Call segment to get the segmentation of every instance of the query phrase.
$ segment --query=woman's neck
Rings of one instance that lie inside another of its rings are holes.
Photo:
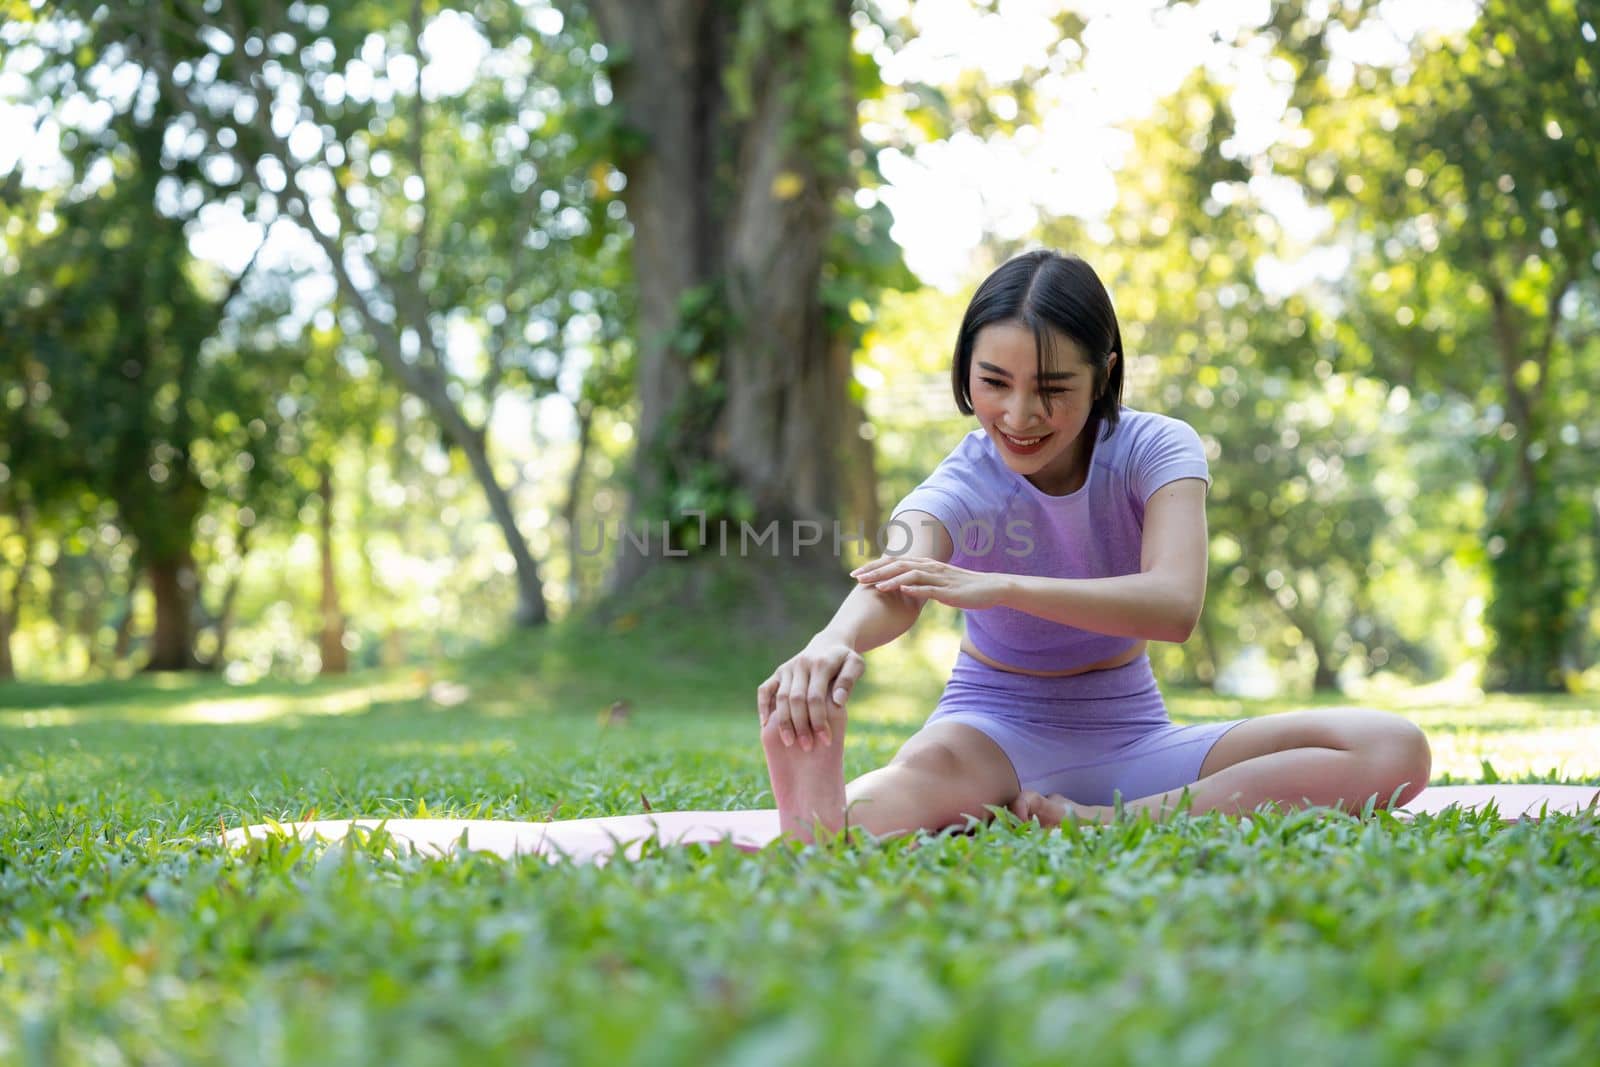
[[[1028,477],[1029,482],[1046,495],[1065,496],[1078,491],[1086,482],[1099,425],[1098,420],[1093,420],[1083,430],[1059,459],[1055,469],[1044,469]]]

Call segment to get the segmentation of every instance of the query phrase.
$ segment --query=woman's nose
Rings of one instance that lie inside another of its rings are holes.
[[[1008,417],[1017,429],[1025,429],[1033,424],[1035,412],[1039,409],[1042,418],[1042,405],[1037,397],[1024,391],[1018,390],[1008,406]]]

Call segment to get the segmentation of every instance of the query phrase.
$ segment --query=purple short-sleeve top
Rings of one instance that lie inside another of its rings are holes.
[[[1108,435],[1102,426],[1085,482],[1077,491],[1062,496],[1049,495],[1009,468],[982,427],[969,432],[923,483],[895,505],[894,516],[912,510],[932,514],[946,527],[956,547],[950,563],[969,570],[1060,578],[1094,578],[1139,573],[1145,503],[1158,488],[1172,481],[1191,477],[1211,481],[1204,447],[1196,430],[1177,418],[1122,407],[1118,427]],[[967,635],[978,650],[995,661],[1028,670],[1067,670],[1104,660],[1130,648],[1136,641],[1055,623],[1008,607],[963,611]]]

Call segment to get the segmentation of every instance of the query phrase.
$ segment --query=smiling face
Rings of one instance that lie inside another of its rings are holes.
[[[1038,356],[1033,331],[1020,323],[994,323],[981,328],[973,343],[969,385],[973,411],[1008,467],[1049,495],[1066,495],[1084,484],[1091,447],[1084,433],[1096,395],[1096,376],[1080,345],[1057,332],[1053,338],[1054,362],[1044,367],[1044,378],[1038,379]]]

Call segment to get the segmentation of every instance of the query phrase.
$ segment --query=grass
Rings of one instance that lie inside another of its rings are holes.
[[[785,652],[769,638],[686,621],[661,631],[625,617],[604,628],[571,626],[516,640],[445,670],[380,673],[304,686],[231,687],[209,678],[0,689],[0,1063],[797,1063],[1421,1064],[1589,1063],[1600,1042],[1600,843],[1593,822],[1563,817],[1508,827],[1455,815],[1403,825],[1381,813],[1366,821],[1322,811],[1044,831],[997,824],[971,835],[824,850],[778,845],[755,857],[725,849],[648,849],[642,859],[594,869],[469,855],[443,861],[396,854],[379,841],[322,850],[276,840],[231,855],[206,840],[216,828],[264,820],[365,815],[548,819],[656,810],[771,806],[754,726],[753,689]],[[1580,699],[1489,699],[1472,708],[1399,705],[1431,733],[1436,781],[1600,780],[1600,709]],[[932,708],[953,652],[949,631],[925,626],[874,655],[852,710],[846,773],[882,765]],[[1192,722],[1290,707],[1170,693],[1174,717]],[[601,713],[619,699],[632,708],[626,724],[602,728]]]

